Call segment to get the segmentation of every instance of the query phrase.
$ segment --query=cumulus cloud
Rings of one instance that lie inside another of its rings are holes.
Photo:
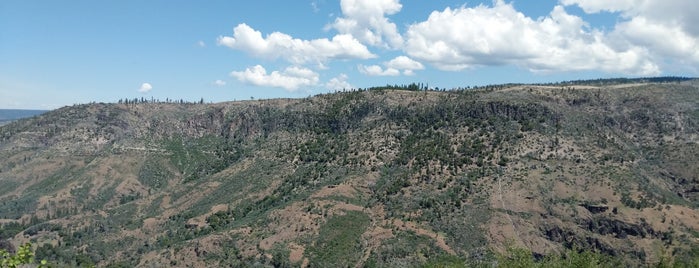
[[[278,87],[290,91],[295,91],[304,86],[310,86],[318,84],[319,79],[319,75],[315,72],[309,69],[295,66],[289,67],[282,71],[274,71],[268,74],[265,68],[260,65],[256,65],[243,71],[234,71],[230,73],[231,76],[236,78],[241,82],[259,86]]]
[[[385,16],[397,13],[401,10],[402,6],[398,0],[342,0],[340,4],[343,17],[338,18],[329,26],[344,34],[350,34],[365,43],[374,46],[380,46],[390,48],[400,48],[403,43],[403,38],[399,33],[395,24],[389,21]]]
[[[372,76],[397,76],[401,74],[406,75],[414,75],[414,70],[420,70],[424,69],[423,64],[410,58],[406,56],[399,56],[387,62],[384,62],[382,67],[378,65],[372,65],[368,66],[360,65],[359,64],[358,69],[361,73]]]
[[[513,5],[496,0],[493,6],[480,5],[472,8],[463,7],[432,12],[426,21],[411,25],[406,34],[406,53],[414,58],[430,63],[442,70],[457,70],[484,65],[515,65],[534,71],[554,71],[599,70],[613,72],[651,75],[659,73],[659,67],[651,60],[647,49],[633,44],[613,44],[603,32],[593,29],[581,18],[567,13],[562,6],[556,6],[547,17],[534,20],[515,10]]]
[[[560,0],[547,16],[532,18],[515,9],[511,1],[493,0],[491,5],[465,6],[434,11],[423,21],[413,22],[401,33],[389,17],[400,12],[403,7],[399,0],[340,0],[342,14],[326,26],[326,30],[332,29],[338,32],[332,37],[307,40],[295,38],[285,33],[275,32],[266,35],[243,23],[235,27],[232,36],[219,36],[217,43],[259,58],[287,61],[294,66],[312,66],[317,70],[328,68],[327,62],[338,59],[372,59],[378,57],[366,47],[381,47],[382,51],[399,52],[406,55],[381,62],[356,66],[360,73],[372,76],[388,76],[411,75],[429,65],[442,70],[456,71],[483,66],[516,66],[533,72],[596,71],[629,75],[656,75],[669,66],[699,70],[699,18],[699,5],[687,0]],[[240,80],[252,84],[281,87],[291,90],[304,86],[318,84],[318,74],[308,69],[292,67],[309,72],[299,74],[289,68],[268,74],[260,65],[232,74]],[[587,13],[609,12],[618,17],[616,25],[610,30],[592,27],[583,17],[567,13],[566,7],[577,5]],[[343,81],[339,75],[324,84],[330,88]],[[317,1],[312,1],[310,6],[315,9]],[[285,80],[293,81],[285,84],[276,82]],[[262,82],[261,78],[275,80]]]
[[[400,75],[400,71],[396,69],[392,68],[387,68],[385,69],[378,65],[369,65],[371,66],[358,65],[358,69],[361,73],[372,76],[396,76]]]
[[[349,34],[343,34],[337,35],[330,39],[324,38],[320,39],[306,40],[294,38],[289,35],[278,32],[274,32],[263,38],[261,32],[255,30],[246,24],[240,24],[235,27],[233,36],[220,36],[217,41],[219,45],[223,45],[228,47],[246,52],[258,57],[273,59],[281,58],[290,62],[296,65],[312,62],[321,64],[330,59],[367,59],[377,57],[369,51],[367,47]]]
[[[420,70],[424,69],[423,64],[410,58],[406,56],[399,56],[383,64],[388,68],[391,68],[399,70],[402,70],[404,75],[413,75],[415,70]]]
[[[339,91],[353,88],[351,84],[347,81],[349,77],[345,74],[340,74],[340,75],[331,79],[325,84],[326,88],[331,89],[329,90]]]
[[[200,41],[197,42],[197,46],[202,47],[206,47],[206,43],[205,42],[200,40]]]
[[[587,0],[560,0],[563,5],[577,5],[587,13],[612,12],[618,12],[626,19],[618,23],[610,36],[616,42],[632,46],[640,46],[648,49],[658,62],[665,58],[675,59],[680,62],[691,64],[699,64],[699,24],[699,6],[694,1],[678,0],[649,0],[633,1],[629,0],[617,1]]]
[[[149,83],[143,83],[140,87],[138,91],[142,93],[146,93],[152,90],[152,85]]]
[[[617,0],[613,1],[601,0],[560,0],[560,3],[564,5],[577,5],[581,8],[587,13],[596,13],[602,11],[616,12],[629,10],[631,8],[635,5],[639,4],[637,0]]]
[[[215,80],[212,84],[216,86],[217,86],[221,87],[226,85],[226,81],[220,80]]]
[[[655,53],[659,57],[665,57],[677,59],[680,61],[688,61],[689,64],[699,64],[699,38],[696,36],[692,36],[678,27],[674,27],[655,23],[647,18],[643,17],[635,17],[629,21],[619,24],[615,29],[614,33],[620,36],[623,36],[623,40],[632,45],[639,45],[647,48]]]

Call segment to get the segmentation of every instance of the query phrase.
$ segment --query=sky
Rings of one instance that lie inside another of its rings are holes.
[[[432,88],[449,88],[508,83],[532,83],[617,77],[678,76],[699,77],[699,6],[695,0],[494,0],[477,1],[433,0],[342,0],[244,1],[134,0],[112,1],[75,0],[65,1],[25,0],[0,0],[0,109],[53,109],[68,105],[93,102],[113,102],[127,98],[168,99],[214,102],[251,99],[301,97],[356,88],[398,84],[423,83]]]

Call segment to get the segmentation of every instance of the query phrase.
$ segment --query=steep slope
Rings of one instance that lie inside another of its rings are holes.
[[[668,253],[679,259],[698,252],[699,239],[699,87],[695,80],[667,83],[613,83],[606,85],[510,85],[458,91],[412,91],[379,89],[322,95],[309,98],[202,104],[147,103],[77,105],[60,109],[32,118],[0,127],[0,216],[2,239],[11,238],[14,245],[33,240],[39,257],[66,264],[199,266],[251,264],[333,266],[415,266],[450,254],[474,262],[491,262],[492,254],[511,246],[526,248],[543,255],[569,248],[593,249],[622,258],[630,264],[654,262]]]

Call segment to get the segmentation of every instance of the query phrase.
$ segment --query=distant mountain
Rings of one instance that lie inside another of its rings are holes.
[[[0,109],[0,125],[3,125],[15,120],[30,117],[44,113],[49,110],[36,110],[14,109]]]
[[[562,252],[593,251],[621,261],[620,267],[641,267],[669,260],[685,263],[699,259],[699,81],[688,79],[630,80],[620,79],[532,85],[513,84],[445,91],[424,90],[422,85],[390,86],[297,99],[259,100],[210,104],[129,102],[114,104],[90,104],[65,107],[0,127],[0,241],[19,245],[30,240],[36,248],[37,258],[68,266],[153,267],[459,267],[466,265],[493,267],[508,261],[498,257],[509,247],[526,249],[539,259]]]

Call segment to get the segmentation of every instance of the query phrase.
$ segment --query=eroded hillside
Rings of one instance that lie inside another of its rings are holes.
[[[245,101],[213,104],[182,104],[156,103],[75,105],[0,127],[0,236],[16,245],[31,240],[38,246],[37,255],[57,263],[140,266],[232,266],[259,264],[324,267],[333,266],[413,267],[451,254],[470,262],[491,262],[492,254],[513,245],[545,255],[567,248],[591,249],[622,258],[630,264],[650,263],[669,255],[680,259],[699,252],[699,84],[693,80],[681,82],[596,85],[515,85],[456,91],[369,90],[321,95],[306,99]]]

